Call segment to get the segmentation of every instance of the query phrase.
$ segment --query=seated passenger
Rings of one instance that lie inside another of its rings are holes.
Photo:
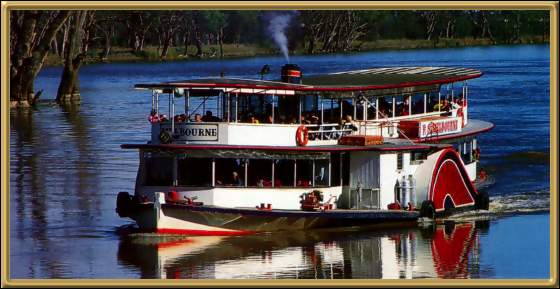
[[[219,118],[212,115],[212,111],[206,111],[206,112],[205,116],[202,117],[202,121],[207,122],[220,122],[221,120]]]
[[[275,123],[273,121],[273,117],[270,115],[269,115],[266,120],[266,123],[270,124]]]
[[[248,118],[250,119],[250,123],[255,124],[260,124],[259,120],[254,116],[252,115]]]
[[[164,122],[168,121],[167,116],[164,114],[160,114],[159,116],[159,120],[160,122]]]
[[[274,183],[274,186],[277,187],[282,187],[283,185],[282,181],[278,179],[276,179]]]
[[[355,123],[350,115],[346,115],[346,117],[344,123],[344,129],[351,129],[353,131],[357,131],[358,129]]]
[[[177,115],[174,117],[174,121],[179,123],[182,122],[186,121],[186,115],[184,114],[179,114],[181,115]]]
[[[298,179],[297,184],[296,186],[299,187],[309,187],[310,185],[310,181],[305,181],[299,180]]]
[[[243,182],[239,176],[239,174],[235,171],[233,171],[231,177],[230,182],[229,180],[228,185],[237,186],[243,186]]]
[[[199,123],[203,121],[202,120],[201,114],[197,114],[199,113],[195,114],[194,118],[194,122],[195,122]]]

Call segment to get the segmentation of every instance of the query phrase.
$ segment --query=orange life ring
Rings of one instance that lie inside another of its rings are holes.
[[[306,126],[302,125],[300,126],[299,126],[296,132],[296,141],[298,146],[303,146],[307,145],[308,141],[308,129]]]

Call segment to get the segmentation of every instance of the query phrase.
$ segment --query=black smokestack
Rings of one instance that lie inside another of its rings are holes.
[[[300,84],[302,83],[301,78],[302,80],[302,75],[300,67],[296,64],[284,64],[286,65],[282,66],[281,73],[281,78],[282,82]]]

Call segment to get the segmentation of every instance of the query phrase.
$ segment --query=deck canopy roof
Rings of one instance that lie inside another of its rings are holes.
[[[349,71],[303,77],[302,84],[295,84],[273,81],[230,78],[208,78],[135,85],[135,88],[142,89],[182,90],[186,89],[193,90],[218,90],[233,93],[255,93],[285,95],[319,93],[325,96],[335,97],[339,96],[346,97],[362,92],[367,93],[368,96],[378,96],[396,94],[403,94],[432,91],[438,91],[441,85],[480,77],[483,73],[474,69],[450,67],[389,67],[387,68],[378,68]]]

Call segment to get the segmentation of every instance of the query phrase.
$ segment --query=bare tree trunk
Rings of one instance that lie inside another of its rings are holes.
[[[190,44],[190,32],[191,31],[187,30],[184,35],[184,52],[183,56],[186,57],[188,57],[188,47]]]
[[[218,38],[220,53],[220,58],[224,58],[223,45],[224,31],[224,27],[220,27],[219,32],[217,38]]]
[[[68,18],[69,11],[12,11],[10,14],[12,26],[10,34],[11,44],[10,71],[10,99],[13,105],[31,105],[35,103],[40,93],[35,94],[34,89],[34,81],[42,66],[50,49],[50,45],[59,30]],[[38,34],[37,29],[43,30]],[[39,21],[42,19],[49,19],[45,21]]]
[[[67,44],[68,48],[65,57],[65,63],[58,89],[56,101],[59,103],[70,101],[75,101],[80,99],[78,72],[87,52],[89,39],[89,30],[93,22],[94,11],[85,11],[74,11],[69,21],[70,27],[71,25]]]

